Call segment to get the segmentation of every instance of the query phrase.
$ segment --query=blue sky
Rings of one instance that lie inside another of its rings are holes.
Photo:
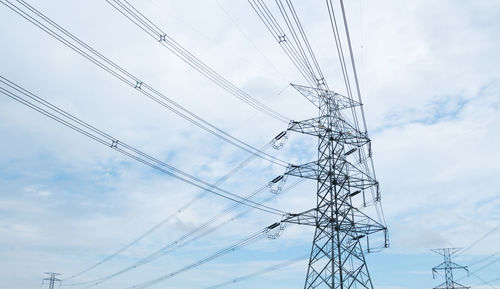
[[[466,247],[500,224],[500,188],[497,181],[500,171],[500,94],[500,40],[500,6],[493,1],[355,1],[349,2],[348,11],[370,135],[373,140],[374,159],[391,240],[391,248],[366,256],[375,288],[388,289],[432,288],[443,280],[432,279],[431,268],[441,262],[441,257],[428,249],[444,247]],[[0,278],[8,288],[37,288],[46,271],[62,272],[66,278],[99,261],[154,226],[200,192],[195,188],[157,172],[84,137],[2,95],[0,101],[0,239]],[[247,157],[247,154],[194,127],[115,79],[0,4],[0,59],[1,75],[127,143],[207,181],[214,182]],[[132,1],[131,2],[185,47],[246,92],[295,121],[312,117],[318,112],[288,84],[304,82],[245,1]],[[244,104],[198,74],[144,34],[104,1],[87,1],[30,1],[33,5],[81,39],[190,110],[246,142],[259,148],[287,127]],[[313,231],[308,227],[289,226],[277,240],[266,239],[152,287],[157,288],[204,288],[308,253]],[[123,288],[163,275],[204,257],[272,223],[280,218],[253,210],[211,234],[183,248],[94,288]],[[172,241],[232,204],[228,201],[208,195],[118,257],[76,278],[75,282],[92,280],[124,268]],[[307,33],[332,87],[341,87],[338,64],[323,1],[305,4],[296,2]],[[282,173],[284,169],[256,159],[222,186],[245,196]],[[232,288],[303,288],[306,261],[232,286]],[[301,211],[314,206],[315,183],[305,182],[268,202],[271,206],[290,211]],[[291,133],[283,151],[267,151],[297,165],[314,159],[316,140]],[[457,263],[468,265],[499,251],[500,228],[456,258]],[[486,281],[499,278],[500,261],[476,273]],[[478,288],[489,288],[473,275],[459,282]],[[472,272],[495,260],[497,256],[470,267]],[[266,199],[271,195],[266,191],[257,198]],[[289,178],[286,185],[292,185],[297,180]]]

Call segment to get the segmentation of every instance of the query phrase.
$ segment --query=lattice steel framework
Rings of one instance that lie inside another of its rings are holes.
[[[444,260],[442,263],[432,269],[434,279],[437,272],[440,271],[445,271],[445,282],[433,288],[436,289],[466,289],[471,288],[458,283],[453,280],[453,270],[462,269],[468,272],[467,266],[462,266],[451,261],[451,256],[460,249],[454,248],[442,248],[440,249],[432,249],[431,251],[435,252],[443,256]]]
[[[298,166],[291,165],[285,174],[299,177],[317,180],[317,203],[315,208],[302,213],[287,215],[283,221],[294,223],[316,226],[305,284],[305,288],[373,288],[360,241],[365,238],[369,247],[368,235],[378,232],[383,232],[382,247],[388,247],[387,232],[382,216],[377,221],[364,212],[371,206],[380,214],[378,183],[367,161],[371,156],[370,140],[365,132],[359,130],[357,115],[360,103],[334,92],[321,88],[314,88],[297,85],[292,85],[319,109],[319,117],[301,121],[292,121],[289,126],[289,130],[318,137],[318,160]],[[367,196],[368,191],[372,193],[371,197]]]
[[[44,273],[50,276],[48,277],[43,279],[42,284],[43,285],[45,281],[48,281],[49,283],[49,289],[54,289],[54,286],[56,282],[59,282],[60,284],[61,280],[55,277],[62,274],[59,273],[47,272]]]

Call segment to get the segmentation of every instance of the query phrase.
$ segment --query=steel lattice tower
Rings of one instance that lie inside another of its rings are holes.
[[[433,288],[436,289],[466,289],[471,288],[458,283],[453,280],[453,270],[458,269],[462,269],[468,272],[467,266],[462,266],[451,261],[451,256],[460,249],[454,248],[443,248],[441,249],[432,249],[431,251],[435,252],[443,256],[444,260],[442,263],[432,269],[433,274],[433,278],[435,278],[435,274],[439,271],[445,271],[445,282]]]
[[[283,17],[281,25],[264,1],[249,0],[251,6],[301,74],[312,87],[291,84],[318,109],[318,116],[301,121],[290,121],[288,130],[316,137],[318,141],[317,152],[317,160],[301,165],[290,165],[285,175],[311,179],[316,181],[316,206],[308,211],[284,216],[282,222],[310,225],[315,227],[315,231],[305,283],[305,289],[319,288],[342,289],[373,288],[360,241],[366,240],[367,250],[371,251],[369,236],[377,232],[383,233],[382,247],[388,247],[387,232],[380,203],[380,193],[373,166],[370,140],[368,136],[361,99],[361,95],[347,23],[343,0],[339,1],[339,7],[335,8],[332,0],[326,1],[329,18],[338,55],[347,97],[330,89],[297,13],[291,0],[276,0],[277,10]],[[347,41],[347,49],[342,47],[343,40]],[[341,17],[336,17],[335,12],[341,10]],[[357,101],[353,98],[357,93]]]
[[[368,235],[377,232],[384,232],[383,247],[387,246],[386,226],[380,221],[376,221],[363,212],[368,205],[366,192],[372,192],[372,208],[378,208],[380,197],[377,182],[367,160],[371,155],[370,140],[365,132],[360,131],[357,122],[357,114],[361,104],[349,98],[325,89],[293,85],[297,90],[319,108],[319,117],[297,122],[292,120],[288,130],[315,136],[318,140],[318,161],[290,167],[285,174],[317,180],[317,200],[315,208],[302,213],[289,215],[282,221],[315,226],[315,231],[305,284],[305,289],[316,288],[373,288],[360,241],[365,238],[369,247]]]
[[[43,279],[42,284],[42,286],[44,282],[47,281],[49,282],[49,289],[54,289],[54,286],[56,282],[59,282],[60,284],[61,280],[55,277],[58,275],[62,275],[60,273],[46,272],[44,273],[50,276],[48,277]]]

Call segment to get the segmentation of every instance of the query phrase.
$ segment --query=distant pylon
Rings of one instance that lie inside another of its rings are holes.
[[[458,248],[442,248],[440,249],[432,249],[431,251],[438,253],[444,257],[444,261],[440,264],[432,269],[433,274],[433,278],[435,278],[435,274],[439,271],[444,270],[445,272],[445,282],[433,288],[436,289],[466,289],[471,288],[458,283],[453,280],[453,269],[464,269],[467,273],[469,272],[466,266],[462,266],[451,261],[451,256],[459,250]]]
[[[61,284],[61,280],[55,277],[58,275],[62,275],[59,273],[50,272],[46,272],[44,273],[50,276],[48,277],[43,279],[42,284],[43,287],[44,282],[47,281],[49,282],[49,289],[54,289],[54,286],[56,282],[60,282],[58,283]]]

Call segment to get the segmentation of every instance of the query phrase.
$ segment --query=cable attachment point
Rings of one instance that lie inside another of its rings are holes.
[[[159,38],[159,42],[166,42],[166,34],[162,34],[164,35],[160,35]]]
[[[323,78],[319,78],[321,79],[316,79],[316,83],[318,87],[323,86],[325,86],[326,82],[325,84],[325,79]]]
[[[346,157],[351,154],[357,151],[357,147],[355,147],[353,148],[348,151],[344,153],[344,157]]]
[[[270,142],[272,146],[274,149],[279,150],[283,148],[287,141],[288,140],[287,131],[282,131]]]
[[[278,43],[280,44],[284,42],[286,42],[286,35],[284,34],[282,35],[278,35]]]
[[[119,141],[117,140],[112,140],[112,142],[110,146],[112,148],[117,148],[118,144]]]
[[[275,239],[279,238],[281,234],[284,230],[286,227],[286,223],[278,222],[275,223],[267,227],[265,232],[268,238],[271,239]]]
[[[141,90],[142,89],[142,85],[143,83],[144,82],[140,81],[137,80],[134,88]]]
[[[380,202],[381,200],[381,196],[380,191],[379,184],[380,183],[376,182],[376,195],[375,200],[376,202]]]
[[[286,182],[287,176],[289,175],[280,175],[269,182],[268,187],[270,188],[270,192],[273,194],[277,194],[281,192]]]

